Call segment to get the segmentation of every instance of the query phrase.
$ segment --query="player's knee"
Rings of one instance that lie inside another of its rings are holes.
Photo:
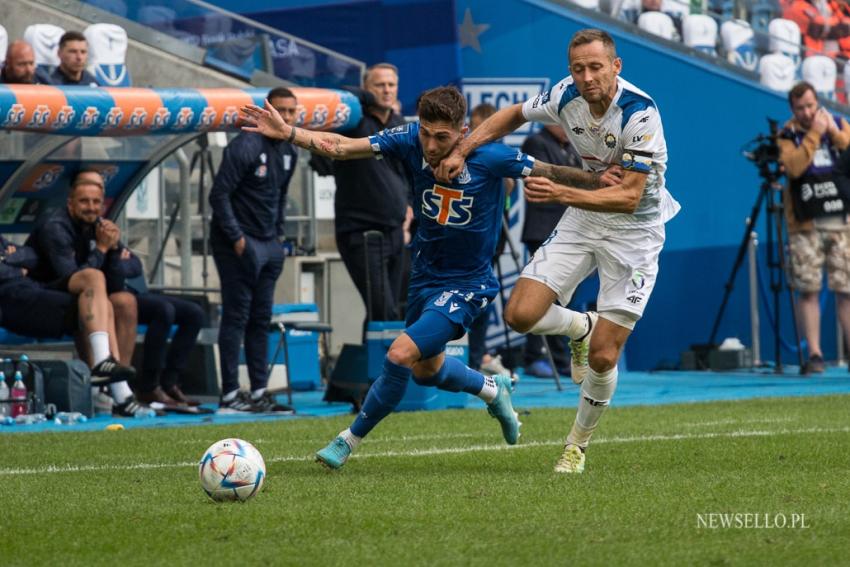
[[[104,273],[100,270],[92,268],[87,268],[75,273],[73,277],[78,279],[85,288],[105,289],[106,283]]]
[[[601,349],[591,350],[588,356],[589,367],[596,373],[604,373],[614,368],[618,362],[619,356],[619,350],[615,347],[606,347]]]
[[[127,320],[137,320],[137,302],[134,296],[128,292],[118,292],[110,295],[109,299],[113,306],[116,317],[126,321]]]
[[[531,314],[523,306],[521,302],[511,299],[507,304],[504,314],[504,318],[507,324],[515,331],[521,333],[527,333],[533,326],[536,321],[532,320]]]
[[[394,364],[407,367],[412,367],[416,361],[417,355],[415,348],[411,349],[408,345],[395,341],[390,347],[387,353],[387,358]]]

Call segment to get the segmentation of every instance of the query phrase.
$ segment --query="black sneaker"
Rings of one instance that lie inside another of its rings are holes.
[[[251,401],[255,408],[254,412],[263,413],[271,413],[294,414],[295,412],[294,408],[288,405],[278,403],[273,395],[268,392],[266,392],[257,399],[251,397]]]
[[[825,370],[825,362],[822,356],[818,355],[813,355],[809,359],[805,364],[805,373],[808,374],[823,373]]]
[[[112,415],[116,417],[123,417],[144,418],[156,416],[160,414],[147,405],[137,401],[134,396],[130,396],[124,403],[114,405],[112,411]]]
[[[125,381],[131,381],[136,377],[136,372],[134,368],[130,366],[124,366],[117,360],[111,356],[96,365],[91,369],[91,385],[95,386],[103,384]]]
[[[241,414],[256,413],[255,405],[252,401],[249,393],[244,391],[240,390],[232,400],[226,402],[221,398],[217,413],[222,414]]]

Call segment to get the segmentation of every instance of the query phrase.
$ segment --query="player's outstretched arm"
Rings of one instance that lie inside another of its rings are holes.
[[[630,214],[635,212],[639,204],[645,187],[647,175],[642,173],[625,169],[621,183],[616,185],[603,187],[593,191],[589,191],[556,183],[546,177],[526,177],[524,191],[528,202],[547,203],[559,203],[564,205],[597,212],[624,213]]]
[[[244,105],[240,110],[246,124],[242,126],[243,131],[256,132],[271,138],[281,139],[320,155],[339,160],[368,158],[374,156],[368,138],[350,138],[333,133],[311,131],[286,124],[275,108],[266,99],[264,108],[254,105]]]
[[[622,177],[622,169],[618,166],[612,166],[604,172],[588,172],[578,168],[567,166],[559,166],[536,160],[531,172],[531,176],[538,177],[544,177],[558,184],[583,189],[598,189],[606,186],[620,184]]]
[[[434,172],[435,177],[441,182],[448,183],[461,174],[467,156],[474,150],[484,144],[501,138],[517,129],[527,121],[523,115],[521,103],[501,109],[481,123],[469,136],[461,140],[451,153],[443,159],[438,167]]]

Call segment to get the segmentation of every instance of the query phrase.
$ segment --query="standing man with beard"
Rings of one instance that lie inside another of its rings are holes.
[[[451,179],[463,170],[466,157],[483,144],[510,133],[529,121],[561,125],[580,155],[587,174],[598,175],[613,163],[622,168],[622,179],[615,185],[592,191],[534,175],[526,179],[525,196],[532,203],[559,203],[568,207],[549,239],[542,245],[518,279],[505,312],[505,319],[517,332],[569,336],[572,353],[571,373],[573,381],[582,384],[576,417],[566,440],[564,451],[554,470],[559,473],[580,473],[584,471],[586,447],[617,387],[617,365],[626,341],[643,312],[657,280],[659,256],[665,240],[665,224],[681,209],[665,187],[667,151],[660,115],[654,99],[619,76],[623,64],[611,35],[599,29],[581,29],[573,35],[568,48],[569,74],[550,91],[520,104],[501,109],[459,144],[435,172],[439,180]],[[577,286],[597,269],[600,276],[598,312],[579,313],[555,304],[567,305]]]

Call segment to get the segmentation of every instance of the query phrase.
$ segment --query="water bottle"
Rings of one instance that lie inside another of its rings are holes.
[[[41,413],[37,413],[33,414],[23,414],[17,415],[14,419],[15,423],[19,425],[27,425],[32,424],[41,423],[46,421],[46,416]]]
[[[15,424],[15,420],[9,416],[5,416],[1,418],[0,419],[0,425],[6,426]]]
[[[1,369],[0,371],[0,419],[9,415],[11,410],[9,402],[10,394],[10,390],[5,379],[5,375]]]
[[[71,425],[77,423],[84,423],[87,421],[87,417],[79,412],[58,412],[55,416],[54,421],[56,424],[67,425]]]
[[[92,389],[92,400],[95,416],[112,416],[113,399],[100,387],[96,387]]]
[[[27,390],[20,371],[16,371],[14,377],[14,383],[11,390],[12,408],[11,416],[16,418],[18,416],[27,414]]]

